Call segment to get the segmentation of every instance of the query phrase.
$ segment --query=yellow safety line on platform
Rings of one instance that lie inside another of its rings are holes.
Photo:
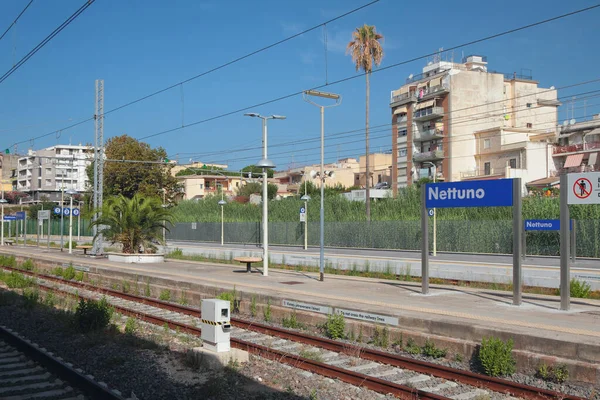
[[[384,302],[365,300],[358,300],[354,298],[301,291],[287,288],[277,288],[261,285],[226,281],[215,279],[184,274],[175,274],[158,272],[160,274],[184,278],[192,278],[198,280],[221,284],[234,285],[256,289],[274,290],[280,292],[291,294],[308,295],[325,299],[372,305],[387,308],[393,308],[399,310],[409,311],[469,319],[479,321],[483,321],[515,326],[520,327],[525,327],[572,334],[589,336],[600,337],[600,332],[556,326],[552,325],[531,323],[523,321],[517,321],[485,316],[481,316],[459,312],[440,310],[428,308],[409,306],[405,306]],[[157,271],[153,271],[145,269],[119,265],[117,266],[101,262],[94,260],[92,265],[109,267],[141,272],[157,273]],[[59,257],[44,255],[46,257],[56,259]],[[11,249],[9,252],[17,253],[17,251]]]

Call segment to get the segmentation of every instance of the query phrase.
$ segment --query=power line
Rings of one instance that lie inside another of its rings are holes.
[[[68,18],[43,40],[18,62],[10,69],[0,77],[0,84],[3,82],[26,62],[38,51],[42,48],[59,33],[65,28],[91,5],[95,0],[86,0],[86,2],[74,13]]]
[[[30,1],[25,7],[19,14],[15,19],[8,27],[5,31],[0,37],[0,42],[3,38],[17,22],[19,19],[25,12],[33,2],[33,0],[30,0]]]
[[[319,28],[325,25],[340,19],[374,4],[381,0],[375,0],[366,4],[339,15],[329,20],[314,26],[303,31],[249,53],[194,76],[142,97],[105,112],[104,115],[109,114],[152,97],[186,83],[207,75],[262,52]],[[35,140],[49,136],[61,130],[66,130],[90,121],[95,119],[91,117],[77,123],[34,138],[13,143],[13,145],[24,143],[31,140]],[[182,128],[186,126],[182,124]]]
[[[190,123],[183,126],[169,129],[139,138],[139,141],[173,132],[189,127],[201,124],[232,115],[241,113],[250,109],[259,107],[297,96],[303,93],[306,90],[301,90],[256,104]],[[448,48],[446,51],[454,50],[517,32],[584,12],[600,7],[600,4],[588,7],[547,19],[516,28],[508,30]],[[373,71],[370,73],[376,73],[436,55],[438,52],[434,52],[390,65]],[[340,79],[332,82],[311,88],[311,90],[316,90],[341,83],[361,77],[366,73],[359,73],[359,74]]]

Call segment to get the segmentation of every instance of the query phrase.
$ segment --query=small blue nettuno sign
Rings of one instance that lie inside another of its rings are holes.
[[[426,202],[425,206],[429,208],[481,207],[513,206],[513,179],[499,179],[497,180],[456,182],[434,183],[426,185]]]
[[[25,211],[19,211],[15,214],[17,218],[17,220],[24,220],[25,218]]]
[[[560,231],[560,222],[559,218],[554,220],[524,220],[524,227],[525,231]],[[572,219],[570,222],[570,231],[573,227]]]
[[[4,221],[12,221],[17,220],[17,217],[14,215],[5,215],[4,217]]]

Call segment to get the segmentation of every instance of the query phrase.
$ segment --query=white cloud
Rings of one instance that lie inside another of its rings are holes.
[[[289,36],[297,34],[303,31],[304,30],[304,26],[302,24],[294,23],[280,22],[280,25],[283,32],[286,36]]]

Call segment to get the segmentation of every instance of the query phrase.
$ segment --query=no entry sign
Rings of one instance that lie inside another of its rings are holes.
[[[600,172],[592,172],[588,173],[584,173],[568,174],[568,204],[600,204]]]

